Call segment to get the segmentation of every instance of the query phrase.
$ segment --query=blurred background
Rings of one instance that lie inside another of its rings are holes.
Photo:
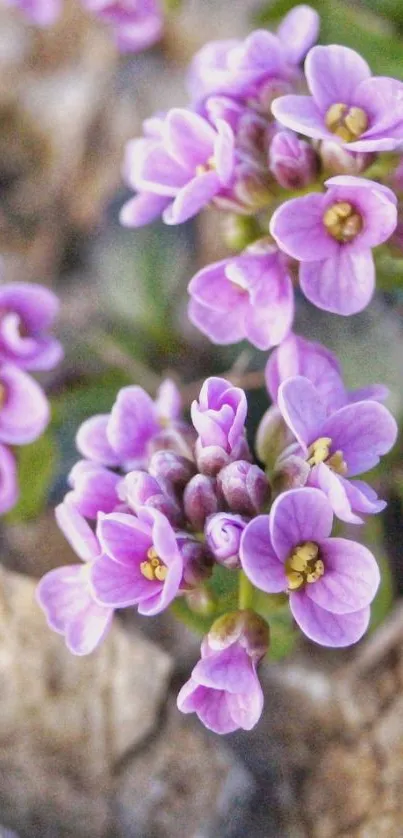
[[[36,281],[52,287],[63,302],[58,333],[65,347],[66,359],[57,370],[41,377],[53,403],[53,424],[38,442],[19,450],[21,502],[1,523],[0,622],[0,820],[3,838],[45,838],[267,838],[398,838],[403,835],[403,694],[403,485],[402,442],[376,472],[375,487],[389,502],[387,511],[362,528],[362,541],[371,547],[383,568],[383,583],[375,604],[370,637],[349,652],[320,650],[307,643],[296,646],[287,626],[277,625],[271,658],[262,670],[267,700],[263,719],[252,734],[235,734],[224,739],[207,734],[195,720],[177,714],[174,697],[198,655],[199,637],[168,614],[149,622],[127,614],[118,618],[106,644],[88,659],[74,659],[48,628],[33,599],[35,580],[50,568],[75,560],[53,521],[53,509],[66,492],[66,475],[77,458],[73,440],[78,424],[91,413],[108,411],[120,386],[134,382],[153,393],[167,372],[182,384],[187,406],[198,391],[200,378],[236,367],[254,385],[249,394],[251,434],[268,402],[262,375],[267,355],[247,346],[215,349],[188,323],[186,285],[198,268],[228,253],[219,214],[213,208],[187,224],[172,229],[158,223],[135,232],[119,227],[118,212],[127,195],[119,174],[125,141],[141,132],[141,121],[157,110],[186,103],[185,70],[190,57],[206,40],[244,36],[255,26],[273,26],[295,3],[290,0],[185,0],[171,4],[163,42],[147,53],[121,58],[114,47],[109,32],[71,0],[66,0],[63,18],[49,31],[29,26],[18,12],[0,6],[0,251],[4,259],[3,280]],[[377,295],[368,310],[350,320],[324,314],[299,297],[296,331],[325,343],[340,356],[349,388],[380,381],[390,388],[389,408],[403,421],[403,259],[380,262]],[[403,0],[317,0],[311,3],[322,14],[321,43],[344,43],[362,52],[375,73],[403,78]]]

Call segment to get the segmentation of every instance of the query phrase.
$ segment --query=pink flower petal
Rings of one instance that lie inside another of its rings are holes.
[[[273,215],[270,224],[270,232],[276,241],[281,250],[294,258],[304,262],[311,262],[317,264],[320,259],[328,259],[336,254],[339,249],[339,245],[327,232],[323,222],[325,196],[316,192],[306,196],[290,200],[280,205]]]
[[[334,614],[323,609],[306,596],[305,591],[290,593],[290,607],[294,618],[305,635],[315,642],[328,647],[339,648],[350,646],[360,640],[368,628],[370,617],[370,610],[369,606],[359,611],[348,614]]]
[[[278,393],[278,405],[285,421],[301,446],[305,449],[319,437],[325,435],[322,430],[326,417],[326,409],[319,396],[318,392],[312,383],[308,379],[301,376],[297,376],[285,380],[280,386]]]
[[[347,245],[337,247],[336,253],[332,257],[319,262],[306,262],[300,265],[300,271],[299,276],[301,289],[308,300],[319,308],[333,313],[348,316],[355,314],[363,310],[369,303],[373,295],[375,287],[375,270],[371,250],[357,251],[352,249]]]
[[[373,556],[367,548],[360,544],[343,538],[330,538],[322,542],[320,546],[321,554],[325,569],[324,574],[318,581],[307,585],[305,589],[306,596],[323,609],[334,614],[347,614],[362,610],[372,602],[380,583],[380,575],[378,566]]]
[[[269,516],[263,515],[255,518],[248,524],[241,537],[240,552],[240,558],[244,572],[256,587],[268,593],[278,593],[287,589],[287,582],[283,566],[272,546],[269,524]]]
[[[329,501],[323,493],[316,488],[305,488],[293,489],[282,494],[275,500],[271,510],[270,523],[271,541],[274,549],[280,560],[284,562],[289,556],[294,548],[306,541],[311,541],[318,543],[329,537],[332,528],[333,514]]]
[[[355,93],[358,86],[361,82],[370,77],[371,71],[366,61],[356,52],[348,47],[337,45],[313,47],[308,54],[305,64],[305,73],[309,88],[317,105],[322,111],[326,111],[332,104],[356,105]]]

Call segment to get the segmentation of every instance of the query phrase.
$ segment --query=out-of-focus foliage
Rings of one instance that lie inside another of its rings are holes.
[[[211,596],[211,608],[208,615],[199,614],[189,606],[184,598],[178,598],[171,607],[172,611],[178,619],[182,620],[187,626],[200,635],[206,634],[209,630],[213,621],[227,612],[238,608],[238,575],[216,564],[211,580],[207,583],[206,588]],[[261,592],[254,590],[253,609],[270,623],[270,640],[269,659],[275,661],[287,656],[292,650],[298,638],[298,634],[293,625],[293,621],[288,606],[283,604],[282,597],[268,597]]]
[[[57,465],[58,459],[54,436],[49,431],[32,444],[22,447],[18,451],[18,468],[20,491],[19,500],[16,506],[5,518],[6,522],[17,523],[30,520],[38,516],[44,507]]]
[[[310,5],[316,9],[321,16],[320,43],[337,43],[349,46],[360,52],[369,62],[374,73],[393,76],[397,78],[403,78],[402,46],[397,27],[403,27],[403,3],[399,0],[364,0],[359,4],[348,3],[343,0],[310,0]],[[271,25],[276,24],[295,4],[294,0],[274,0],[264,7],[258,18],[260,23]]]

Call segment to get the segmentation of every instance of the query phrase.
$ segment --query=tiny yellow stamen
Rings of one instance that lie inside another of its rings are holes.
[[[203,164],[197,164],[195,171],[196,176],[200,176],[210,171],[215,170],[216,166],[215,165],[215,160],[213,155]]]
[[[309,446],[307,462],[311,467],[324,463],[333,471],[338,474],[343,475],[347,474],[347,465],[343,456],[343,452],[339,450],[330,455],[330,448],[332,443],[332,439],[327,437],[320,437]]]
[[[325,123],[327,128],[346,143],[356,140],[365,132],[368,127],[368,118],[366,112],[361,108],[355,106],[351,107],[340,103],[336,103],[329,108],[325,116]]]
[[[342,243],[346,243],[351,241],[361,232],[363,224],[362,217],[353,207],[349,202],[338,202],[327,209],[323,217],[323,223],[330,235],[338,241]]]
[[[332,442],[331,438],[321,437],[311,444],[308,449],[308,457],[307,461],[310,466],[315,466],[326,461],[329,456],[330,451],[330,447]]]
[[[327,459],[326,464],[331,470],[340,475],[346,475],[348,469],[347,464],[344,459],[342,451],[338,450],[332,455]]]
[[[166,578],[167,574],[167,568],[161,561],[156,552],[154,547],[150,547],[147,553],[147,560],[140,564],[140,569],[143,576],[150,581],[155,581],[155,580],[163,582]]]
[[[324,564],[322,560],[318,559],[314,564],[313,570],[308,571],[306,575],[306,579],[308,583],[312,583],[316,581],[323,576],[324,572]]]
[[[296,591],[303,587],[306,583],[310,584],[318,580],[324,573],[324,566],[323,562],[319,557],[319,548],[316,543],[308,541],[296,547],[286,561],[285,568],[289,591]]]

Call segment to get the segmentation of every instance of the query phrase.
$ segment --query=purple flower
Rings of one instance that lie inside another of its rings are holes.
[[[42,434],[49,421],[49,405],[43,390],[33,378],[25,372],[11,364],[5,363],[0,365],[0,442],[12,445],[23,445],[32,442]]]
[[[144,51],[161,39],[164,25],[163,16],[158,0],[83,0],[84,7],[106,23],[111,25],[113,29],[117,46],[120,51],[124,53]]]
[[[273,402],[277,403],[278,391],[281,383],[287,379],[296,376],[302,376],[310,380],[320,395],[321,402],[325,405],[327,412],[332,412],[348,403],[368,399],[382,402],[388,395],[388,389],[382,385],[370,386],[348,393],[343,382],[341,366],[337,358],[330,350],[318,343],[311,341],[291,333],[271,355],[267,363],[265,372],[268,391]]]
[[[294,310],[294,303],[292,283],[284,259],[275,247],[260,248],[255,245],[236,257],[224,259],[201,270],[194,276],[188,287],[191,298],[189,305],[189,316],[193,323],[215,343],[222,344],[235,343],[246,338],[255,346],[261,349],[267,349],[281,342],[287,335],[292,325]]]
[[[15,459],[12,453],[6,446],[0,444],[0,514],[4,514],[14,507],[17,501],[19,492],[17,478],[17,467]]]
[[[217,512],[220,507],[217,491],[216,481],[204,474],[196,474],[189,482],[184,490],[183,499],[184,509],[186,517],[196,531],[202,531],[207,517],[213,513]]]
[[[347,144],[350,150],[360,152],[386,151],[395,149],[402,142],[403,122],[403,83],[386,77],[372,77],[367,63],[356,51],[343,46],[332,45],[328,46],[317,46],[310,50],[305,63],[305,73],[311,96],[288,95],[275,100],[272,105],[273,114],[278,121],[298,133],[317,139],[334,139],[343,144]]]
[[[206,522],[204,531],[207,544],[216,561],[228,568],[232,569],[240,567],[239,551],[241,536],[246,525],[247,521],[239,515],[226,512],[222,512],[216,514],[210,515]]]
[[[219,473],[217,479],[218,488],[232,512],[249,515],[253,515],[261,511],[268,500],[270,495],[269,482],[264,471],[254,464],[243,460],[237,460],[226,465]]]
[[[181,585],[181,591],[185,591],[188,596],[190,594],[194,604],[200,593],[201,599],[210,597],[211,595],[204,586],[204,582],[211,577],[213,565],[213,559],[211,555],[208,551],[205,544],[190,536],[184,531],[177,533],[177,540],[183,561],[183,575]],[[188,598],[188,604],[191,604]]]
[[[267,121],[267,116],[259,113],[248,104],[244,104],[226,96],[210,96],[204,103],[202,113],[217,130],[222,122],[228,124],[234,134],[234,166],[230,184],[221,190],[214,200],[215,205],[221,209],[243,214],[255,213],[272,202],[273,196],[273,180],[268,169],[267,160],[270,143],[277,130],[275,123]]]
[[[216,473],[226,464],[234,460],[245,458],[248,452],[248,448],[245,436],[245,422],[247,411],[247,402],[245,393],[242,389],[232,386],[227,380],[216,377],[210,377],[204,383],[200,392],[199,401],[194,401],[191,406],[191,416],[194,427],[199,435],[196,445],[196,451],[199,469],[211,473]]]
[[[104,553],[94,562],[91,572],[92,587],[97,601],[103,605],[116,608],[137,605],[140,614],[152,616],[167,608],[179,591],[183,572],[183,560],[176,538],[175,533],[166,517],[160,512],[149,507],[140,507],[137,511],[137,517],[123,513],[116,513],[98,517],[97,534]]]
[[[68,481],[72,489],[65,497],[65,501],[74,506],[77,511],[83,516],[96,521],[98,512],[109,513],[121,505],[121,499],[118,493],[118,488],[121,481],[120,476],[104,466],[88,460],[81,460],[75,464],[68,477]]]
[[[285,202],[273,214],[270,225],[270,231],[280,248],[288,254],[301,262],[299,276],[301,288],[308,300],[321,309],[343,315],[351,315],[360,311],[367,306],[373,294],[375,283],[375,270],[371,249],[385,241],[390,237],[397,224],[396,196],[391,190],[375,182],[350,176],[337,176],[326,181],[327,194],[315,193]]]
[[[85,421],[78,430],[76,441],[77,447],[84,457],[100,465],[115,468],[119,467],[126,471],[141,467],[146,463],[151,453],[150,446],[163,432],[166,427],[181,428],[181,423],[177,421],[179,406],[179,395],[176,399],[176,389],[172,382],[165,382],[160,389],[155,402],[140,386],[129,386],[121,389],[110,414],[96,415]]]
[[[176,498],[173,490],[169,483],[162,478],[157,479],[147,472],[141,471],[131,471],[126,476],[123,481],[120,482],[119,491],[120,496],[130,509],[137,513],[140,508],[144,506],[151,507],[160,511],[169,521],[174,526],[180,526],[183,522],[183,514]]]
[[[177,701],[178,707],[183,713],[196,713],[203,724],[209,729],[220,734],[226,734],[238,729],[250,730],[258,723],[263,707],[263,695],[256,670],[257,664],[268,648],[268,637],[267,626],[262,619],[252,612],[245,611],[225,615],[215,623],[207,636],[203,640],[201,648],[201,659],[194,668],[190,679],[180,690]]]
[[[345,405],[329,415],[319,393],[309,380],[299,376],[287,380],[279,387],[278,404],[284,419],[300,446],[299,455],[311,466],[307,483],[321,489],[328,497],[334,512],[343,520],[359,524],[363,520],[354,513],[375,513],[384,508],[385,504],[377,500],[375,492],[360,481],[349,482],[348,478],[356,476],[371,469],[378,464],[380,457],[391,449],[397,437],[397,424],[385,406],[373,401],[363,401]]]
[[[286,189],[301,189],[314,181],[318,170],[318,160],[314,149],[306,142],[300,139],[290,131],[279,131],[274,137],[270,145],[269,154],[269,168],[280,185]]]
[[[38,584],[36,596],[39,604],[45,613],[49,627],[64,636],[67,647],[75,655],[86,655],[93,651],[104,638],[110,626],[114,609],[100,605],[95,601],[90,588],[90,573],[91,563],[101,554],[98,540],[88,525],[74,507],[67,503],[62,503],[56,509],[56,518],[60,528],[75,552],[85,564],[72,565],[60,567],[47,573]]]
[[[160,480],[172,487],[179,490],[183,489],[189,481],[195,474],[196,470],[194,462],[183,456],[178,454],[174,451],[161,449],[155,452],[151,457],[148,469],[149,473],[158,480]]]
[[[320,143],[319,152],[320,157],[324,171],[331,175],[359,175],[365,171],[376,159],[376,153],[355,152],[348,150],[348,146],[340,144],[335,138],[331,140],[325,140]]]
[[[291,79],[295,76],[295,69],[318,36],[319,20],[317,13],[308,6],[302,5],[293,9],[284,19],[276,35],[262,29],[251,33],[243,42],[235,39],[208,43],[196,55],[191,63],[188,85],[192,99],[197,102],[214,92],[238,97],[250,98],[256,95],[263,86],[270,82]]]
[[[0,360],[13,363],[24,369],[33,371],[42,370],[49,370],[58,364],[62,357],[63,351],[59,342],[45,333],[51,328],[59,310],[59,303],[57,297],[49,290],[39,285],[23,282],[7,284],[0,286]]]
[[[359,640],[367,629],[370,616],[369,606],[375,595],[379,584],[379,571],[376,561],[366,547],[342,538],[329,538],[332,529],[333,515],[329,502],[322,492],[313,488],[303,488],[289,491],[279,496],[273,505],[270,516],[259,516],[249,523],[241,538],[241,560],[244,571],[255,586],[268,593],[289,592],[289,601],[292,614],[302,631],[312,640],[325,646],[340,647],[351,645]]]
[[[124,168],[126,180],[139,194],[122,207],[120,219],[123,226],[136,227],[145,224],[162,214],[163,219],[168,225],[182,223],[196,214],[231,183],[234,165],[234,137],[230,124],[218,119],[216,129],[202,116],[184,108],[174,108],[162,119],[154,119],[145,123],[145,138],[132,141],[127,146]]]
[[[62,5],[60,0],[7,0],[8,5],[18,8],[30,22],[40,26],[51,26],[60,16]]]

